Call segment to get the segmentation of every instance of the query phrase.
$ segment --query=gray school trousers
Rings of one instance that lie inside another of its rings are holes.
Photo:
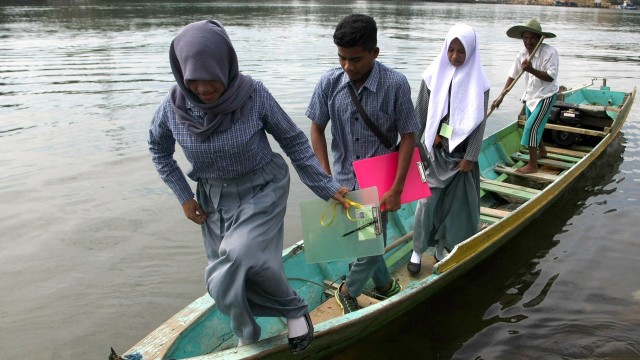
[[[272,161],[262,168],[241,178],[229,180],[202,179],[198,182],[197,198],[208,217],[202,228],[204,243],[208,264],[205,270],[205,279],[209,293],[222,313],[230,317],[233,333],[246,344],[259,341],[261,330],[253,316],[294,318],[302,316],[308,311],[307,304],[290,287],[285,276],[282,261],[284,222],[290,180],[288,167],[281,155],[274,153]]]
[[[357,258],[353,264],[346,280],[346,284],[349,295],[353,297],[359,296],[367,283],[371,278],[376,288],[385,288],[392,280],[391,276],[384,259],[383,255],[376,255],[365,257]],[[383,236],[385,246],[387,239],[387,233],[388,213],[382,213]]]

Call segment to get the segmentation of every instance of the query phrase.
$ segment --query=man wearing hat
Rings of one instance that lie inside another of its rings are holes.
[[[535,50],[538,44],[545,38],[555,38],[555,34],[542,31],[541,26],[537,20],[531,19],[524,25],[512,26],[506,33],[508,37],[523,40],[524,47],[517,55],[516,59],[509,72],[509,76],[505,85],[501,96],[493,102],[491,109],[498,108],[504,96],[512,84],[523,70],[526,87],[522,100],[525,104],[527,118],[522,138],[521,145],[529,147],[529,163],[516,171],[520,174],[533,173],[538,171],[537,158],[546,156],[546,151],[542,142],[542,134],[552,107],[556,99],[556,94],[559,88],[557,80],[559,65],[559,57],[555,48],[542,42],[536,52]]]

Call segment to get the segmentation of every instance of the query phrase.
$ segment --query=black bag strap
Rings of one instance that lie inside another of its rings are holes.
[[[353,102],[365,123],[373,133],[377,136],[384,146],[392,150],[395,150],[396,145],[385,136],[381,131],[369,117],[358,98],[353,87],[349,83],[347,86]]]
[[[369,117],[356,95],[354,88],[349,84],[347,86],[353,102],[365,123],[375,135],[379,138],[383,145],[392,150],[397,152],[398,148],[393,142],[389,141]],[[431,163],[428,153],[421,141],[417,141],[416,146],[418,147],[420,155],[422,161],[418,164],[423,183],[426,182],[426,170],[430,167]]]

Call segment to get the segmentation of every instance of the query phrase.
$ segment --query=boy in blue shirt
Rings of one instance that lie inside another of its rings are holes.
[[[420,128],[411,98],[410,86],[404,75],[376,61],[379,51],[377,44],[377,28],[374,19],[366,15],[354,14],[346,17],[338,24],[333,36],[338,52],[340,67],[327,70],[317,84],[305,115],[312,120],[311,135],[312,147],[325,171],[333,176],[343,186],[352,190],[359,189],[352,164],[356,160],[387,154],[394,150],[387,147],[364,122],[349,93],[351,87],[368,115],[384,136],[395,144],[400,135],[398,169],[393,186],[380,198],[380,206],[386,211],[397,211],[401,206],[400,200],[415,143],[415,134]],[[345,314],[361,309],[356,300],[367,282],[371,277],[376,287],[373,291],[382,297],[392,296],[402,290],[398,282],[392,279],[382,255],[359,258],[355,261],[346,280],[334,294]],[[333,172],[330,167],[325,130],[331,120],[333,163]],[[385,243],[387,217],[384,211],[382,218]]]

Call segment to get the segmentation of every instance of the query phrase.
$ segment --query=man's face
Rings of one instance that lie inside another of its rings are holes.
[[[535,48],[539,41],[541,37],[541,35],[534,33],[525,31],[522,34],[523,43],[529,54],[531,54]]]
[[[339,63],[350,79],[358,85],[362,85],[367,79],[370,72],[379,53],[379,48],[376,47],[371,53],[359,46],[351,48],[346,48],[338,46]]]

